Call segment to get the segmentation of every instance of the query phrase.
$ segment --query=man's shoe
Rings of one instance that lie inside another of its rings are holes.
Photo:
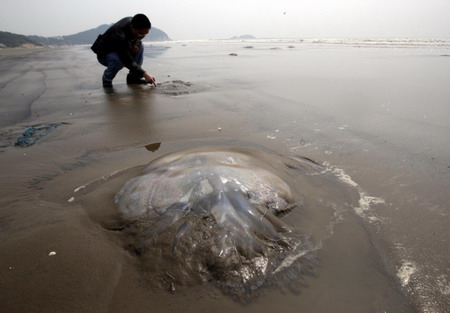
[[[147,82],[143,79],[131,74],[128,74],[127,77],[126,82],[127,80],[127,84],[141,84],[139,85],[147,84]]]
[[[113,81],[105,80],[103,77],[102,79],[103,87],[106,88],[111,88],[113,87],[112,82]]]

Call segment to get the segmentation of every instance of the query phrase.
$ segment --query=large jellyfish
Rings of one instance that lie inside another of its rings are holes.
[[[125,220],[129,220],[129,230],[133,238],[132,248],[141,258],[147,274],[162,286],[176,287],[200,282],[213,282],[226,293],[236,296],[250,295],[269,282],[271,278],[297,263],[309,250],[307,239],[289,225],[289,213],[301,207],[303,199],[299,192],[293,187],[295,178],[289,170],[293,168],[310,167],[315,165],[310,160],[285,158],[250,148],[210,148],[186,150],[165,155],[151,162],[140,176],[130,179],[116,195],[118,207]]]

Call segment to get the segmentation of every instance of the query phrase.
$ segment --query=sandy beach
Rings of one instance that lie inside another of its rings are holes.
[[[166,42],[146,46],[144,67],[157,78],[158,87],[125,85],[125,69],[115,78],[113,91],[101,87],[101,75],[104,69],[87,46],[48,49],[0,50],[0,255],[0,300],[2,312],[347,312],[448,312],[450,305],[450,144],[450,40],[374,41],[255,40],[249,41]],[[177,285],[172,289],[154,287],[140,258],[126,249],[129,238],[121,232],[115,196],[127,180],[138,175],[149,162],[174,151],[207,146],[248,147],[287,157],[304,157],[319,164],[318,178],[304,179],[299,186],[306,198],[304,208],[289,220],[314,242],[317,261],[294,288],[275,286],[263,288],[250,302],[242,303],[226,295],[212,283]],[[28,148],[14,145],[27,126],[50,125],[59,125]]]

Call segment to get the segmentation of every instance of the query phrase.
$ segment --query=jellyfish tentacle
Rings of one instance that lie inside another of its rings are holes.
[[[173,204],[164,211],[154,223],[150,226],[143,228],[143,234],[147,239],[151,239],[164,231],[178,221],[179,219],[188,214],[189,210],[189,203],[178,202]]]

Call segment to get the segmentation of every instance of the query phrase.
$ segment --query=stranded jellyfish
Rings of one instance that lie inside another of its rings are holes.
[[[176,152],[161,157],[151,162],[140,176],[130,179],[116,195],[116,202],[123,217],[128,223],[133,240],[132,248],[141,258],[146,273],[161,286],[177,286],[208,282],[213,282],[226,293],[235,296],[250,295],[276,277],[291,268],[301,271],[300,261],[310,249],[306,239],[289,221],[289,215],[292,211],[301,209],[303,198],[295,184],[297,169],[304,169],[303,174],[316,165],[307,159],[291,159],[248,148],[207,148]]]

